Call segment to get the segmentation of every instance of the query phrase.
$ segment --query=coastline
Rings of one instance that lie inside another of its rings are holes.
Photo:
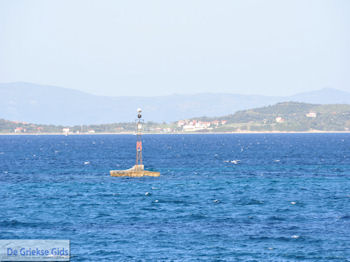
[[[350,131],[326,131],[314,130],[312,131],[252,131],[230,132],[180,132],[158,133],[143,133],[143,135],[200,135],[210,135],[231,134],[328,134],[345,133],[343,134],[349,133],[350,135]],[[47,136],[51,135],[56,136],[67,136],[62,133],[0,133],[0,136],[24,136],[28,135],[33,136],[38,136],[42,135]],[[135,132],[115,133],[111,133],[108,132],[104,133],[80,133],[78,134],[74,133],[68,134],[68,136],[82,136],[93,135],[91,136],[98,135],[135,135]]]

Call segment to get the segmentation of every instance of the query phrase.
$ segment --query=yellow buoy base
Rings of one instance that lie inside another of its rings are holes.
[[[131,168],[126,170],[112,170],[110,171],[110,175],[114,177],[142,177],[146,176],[157,177],[161,176],[159,172],[156,172],[144,170],[144,166],[142,165],[136,165]]]

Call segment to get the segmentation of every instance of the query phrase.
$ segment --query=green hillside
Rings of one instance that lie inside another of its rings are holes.
[[[216,131],[237,131],[241,130],[250,131],[311,131],[315,130],[322,131],[348,131],[350,127],[350,105],[337,104],[327,105],[321,105],[291,102],[285,102],[274,105],[250,110],[239,111],[232,115],[222,117],[218,118],[227,120],[227,124],[216,129]]]

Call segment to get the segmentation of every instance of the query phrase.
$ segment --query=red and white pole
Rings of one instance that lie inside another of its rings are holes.
[[[136,166],[137,168],[141,168],[142,166],[142,119],[141,121],[142,116],[141,113],[142,111],[139,107],[137,111],[138,113],[137,118],[138,116],[137,125],[137,132],[136,153]]]

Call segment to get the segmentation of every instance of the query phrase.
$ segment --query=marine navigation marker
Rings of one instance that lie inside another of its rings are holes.
[[[139,108],[138,107],[137,114],[136,131],[137,140],[136,143],[136,163],[132,168],[125,170],[111,170],[110,173],[111,176],[120,177],[126,176],[131,177],[136,177],[151,176],[156,177],[160,176],[160,173],[151,171],[144,170],[144,167],[142,157],[142,124],[143,122],[141,112],[143,111]]]

